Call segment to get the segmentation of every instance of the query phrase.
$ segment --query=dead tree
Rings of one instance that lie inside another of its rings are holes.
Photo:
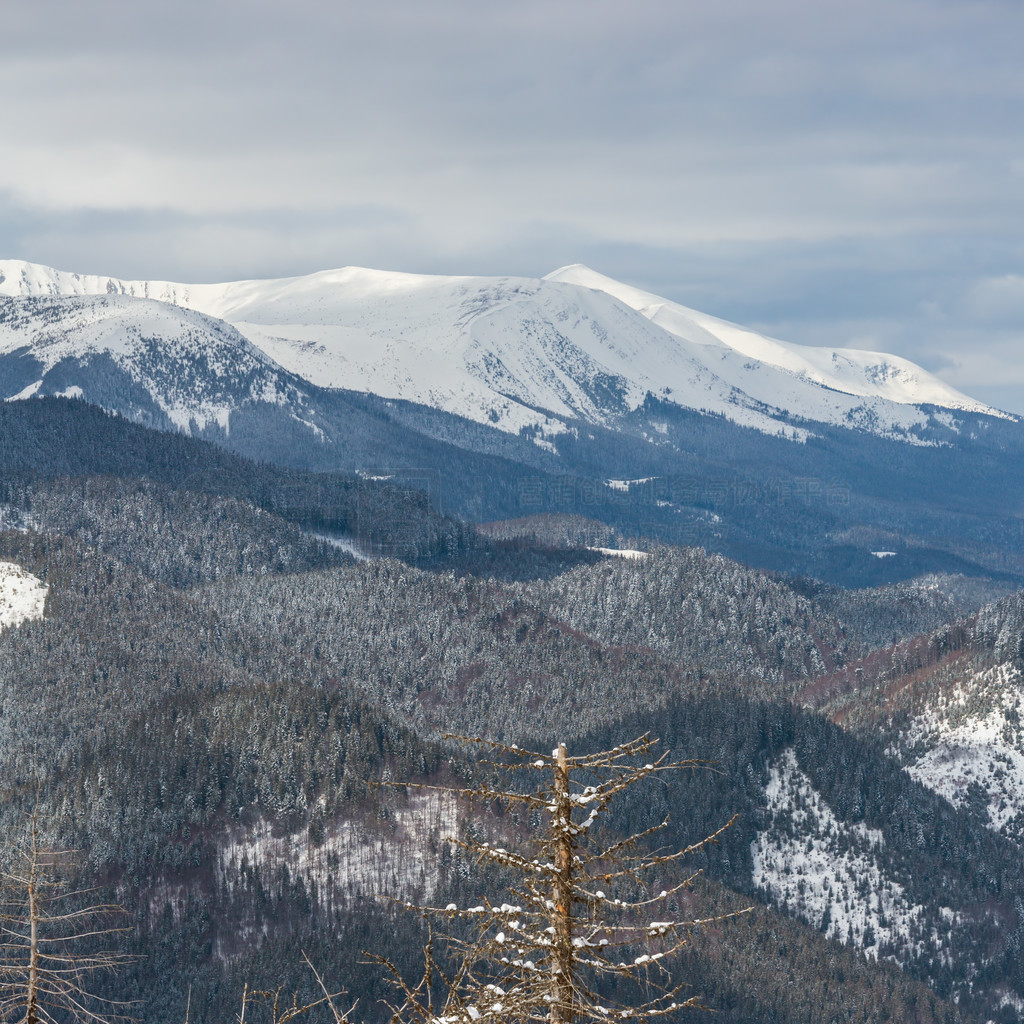
[[[282,989],[272,990],[251,990],[246,982],[243,991],[240,1013],[236,1015],[237,1024],[249,1024],[246,1018],[249,1006],[255,1005],[264,1011],[264,1018],[269,1020],[269,1024],[288,1024],[320,1007],[326,1006],[335,1024],[348,1024],[351,1015],[355,1008],[355,1004],[348,1010],[339,1009],[335,1000],[345,993],[341,991],[331,992],[307,954],[303,951],[303,959],[312,972],[323,995],[319,998],[303,1003],[295,992],[290,1003],[282,997]],[[185,1024],[190,1024],[188,1009]]]
[[[125,1019],[127,1006],[92,994],[87,987],[91,975],[114,970],[134,959],[117,951],[99,948],[121,930],[113,923],[124,910],[112,904],[87,904],[93,890],[70,888],[59,879],[61,869],[67,866],[71,856],[43,845],[38,810],[28,817],[25,833],[11,854],[9,863],[0,868],[0,1020],[28,1024],[67,1024],[72,1021],[93,1024]]]
[[[532,792],[486,786],[452,791],[475,802],[482,801],[541,813],[547,824],[525,852],[470,837],[457,842],[481,862],[512,871],[517,878],[503,902],[486,900],[475,906],[418,907],[436,930],[436,922],[462,920],[465,938],[444,933],[427,944],[425,974],[416,984],[408,983],[390,961],[374,957],[387,968],[403,999],[391,1005],[394,1024],[581,1024],[585,1022],[650,1021],[700,1003],[670,971],[671,958],[689,942],[693,929],[737,915],[733,913],[698,920],[668,910],[699,873],[682,871],[678,863],[716,840],[735,818],[716,832],[681,850],[652,852],[651,845],[668,820],[620,840],[598,826],[611,802],[626,790],[660,774],[710,766],[699,761],[669,761],[667,754],[652,756],[657,741],[646,736],[594,755],[570,757],[562,744],[550,754],[525,751],[515,746],[470,739],[498,759],[485,762],[507,772],[538,771],[544,781]],[[652,895],[648,883],[659,874],[665,885]]]

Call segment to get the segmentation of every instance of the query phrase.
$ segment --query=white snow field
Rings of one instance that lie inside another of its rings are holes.
[[[1020,670],[1011,664],[1003,664],[963,680],[952,691],[935,693],[928,711],[916,717],[901,736],[895,753],[911,776],[959,807],[974,794],[984,794],[989,827],[1020,841],[1024,838],[1024,684]]]
[[[794,751],[788,748],[771,769],[765,797],[771,821],[752,844],[753,883],[767,892],[776,904],[785,905],[816,928],[824,927],[827,936],[861,946],[868,957],[877,958],[886,946],[892,945],[919,955],[926,946],[943,944],[941,935],[925,934],[922,906],[911,903],[903,886],[887,874],[882,831],[840,821],[800,768]],[[942,918],[950,924],[956,919],[951,910],[943,909]]]
[[[17,564],[0,560],[0,628],[16,626],[26,621],[42,618],[48,588],[46,584]]]
[[[641,406],[648,394],[686,408],[721,414],[736,422],[798,441],[814,427],[785,423],[787,414],[914,441],[913,429],[929,422],[919,403],[957,411],[1004,415],[962,394],[908,360],[871,352],[806,347],[777,341],[612,280],[576,264],[542,278],[426,276],[349,267],[294,278],[193,285],[76,275],[18,261],[0,261],[0,296],[120,296],[169,303],[225,320],[274,361],[314,384],[418,402],[517,434],[524,426],[535,430],[538,445],[565,429],[567,419],[611,425],[617,416]]]

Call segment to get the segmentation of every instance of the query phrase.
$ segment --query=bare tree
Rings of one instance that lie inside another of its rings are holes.
[[[115,970],[133,959],[113,949],[96,949],[121,930],[113,923],[124,910],[113,904],[87,904],[92,889],[72,889],[60,880],[61,869],[69,866],[70,853],[47,848],[42,841],[38,807],[28,818],[24,834],[10,852],[9,862],[0,869],[0,1020],[28,1024],[68,1024],[74,1022],[97,1024],[126,1018],[126,1005],[92,994],[87,987],[91,975]]]
[[[651,851],[651,844],[668,820],[619,840],[599,825],[611,802],[630,787],[663,773],[709,766],[704,761],[674,761],[651,754],[657,742],[646,736],[593,755],[570,757],[563,744],[550,754],[525,751],[515,746],[470,739],[500,759],[486,762],[506,772],[534,771],[542,774],[543,782],[532,793],[490,786],[453,790],[464,797],[538,812],[547,824],[525,852],[470,837],[458,842],[481,862],[513,872],[517,878],[501,904],[487,900],[472,907],[418,907],[430,920],[462,920],[464,937],[445,934],[427,943],[425,972],[417,983],[408,983],[390,960],[374,957],[388,969],[403,999],[390,1006],[395,1024],[500,1024],[650,1021],[700,1003],[670,971],[670,960],[687,944],[694,929],[736,915],[732,913],[701,920],[688,919],[677,911],[681,893],[699,875],[681,870],[678,862],[716,841],[733,820],[692,846],[669,852]],[[653,893],[651,882],[663,885]]]
[[[326,1006],[335,1024],[347,1024],[356,1004],[347,1010],[339,1009],[335,1001],[344,991],[331,992],[307,954],[303,951],[303,959],[312,972],[323,995],[319,998],[303,1003],[296,992],[290,1002],[282,998],[282,989],[272,990],[251,990],[247,983],[244,987],[240,1013],[235,1017],[239,1024],[248,1024],[246,1017],[249,1007],[255,1005],[263,1010],[265,1018],[269,1018],[269,1024],[286,1024],[322,1006]],[[185,1024],[190,1024],[187,1010]]]

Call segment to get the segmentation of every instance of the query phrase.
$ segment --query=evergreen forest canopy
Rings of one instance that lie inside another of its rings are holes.
[[[507,884],[500,870],[476,871],[464,848],[443,843],[446,833],[474,842],[528,839],[544,826],[540,814],[472,814],[444,798],[374,784],[399,780],[465,788],[487,783],[489,768],[443,737],[454,731],[549,751],[559,740],[585,755],[650,731],[673,756],[714,761],[715,770],[691,773],[624,799],[604,827],[623,838],[668,815],[660,845],[685,848],[738,814],[737,823],[692,859],[703,875],[672,912],[707,919],[753,903],[752,915],[695,930],[675,969],[722,1021],[1016,1021],[1024,1004],[1024,829],[1002,784],[1024,752],[1016,710],[1024,659],[1019,550],[1004,539],[1020,478],[983,483],[1000,498],[987,518],[974,517],[963,497],[1004,454],[995,440],[976,458],[952,447],[916,476],[885,441],[867,440],[844,457],[868,467],[847,504],[810,503],[790,492],[772,516],[709,491],[699,502],[708,525],[730,505],[718,546],[803,554],[804,577],[768,573],[700,547],[675,544],[665,522],[641,520],[671,497],[655,489],[610,490],[596,518],[588,475],[557,474],[478,451],[482,475],[464,480],[455,454],[433,495],[392,481],[251,460],[202,440],[144,429],[81,402],[51,399],[0,404],[0,562],[17,564],[48,586],[43,617],[0,629],[0,765],[4,846],[9,852],[35,802],[50,845],[80,852],[63,867],[72,885],[94,885],[129,912],[118,953],[137,958],[98,980],[101,997],[133,1001],[144,1021],[232,1020],[244,985],[317,996],[302,950],[369,1020],[384,1019],[385,974],[361,962],[361,949],[375,950],[413,978],[425,937],[421,921],[376,896],[467,906]],[[731,479],[767,480],[833,458],[828,439],[768,471],[769,438],[721,460]],[[969,782],[951,796],[925,770],[975,721],[995,736],[974,767],[950,760]],[[851,525],[844,580],[883,583],[845,590],[815,568],[814,535],[844,519]],[[908,542],[895,569],[867,549],[884,541],[878,510],[895,526],[914,520],[935,546]],[[712,422],[692,431],[691,448],[707,457],[739,429]],[[479,528],[463,518],[473,490],[501,520]],[[544,493],[554,480],[568,500],[524,509],[516,495]],[[598,451],[580,443],[571,457],[582,468]],[[500,470],[508,473],[495,498],[484,486]],[[899,503],[885,490],[902,474],[906,488]],[[636,451],[622,440],[622,470]]]

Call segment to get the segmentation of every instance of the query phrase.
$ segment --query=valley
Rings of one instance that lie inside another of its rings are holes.
[[[753,905],[752,914],[696,929],[676,968],[723,1022],[1017,1022],[1024,1011],[1024,741],[1022,737],[1024,425],[890,356],[788,346],[571,266],[542,279],[425,278],[351,269],[280,281],[195,286],[92,278],[6,261],[0,269],[0,764],[2,848],[14,849],[27,812],[35,809],[55,848],[77,851],[68,872],[128,911],[119,949],[139,959],[100,981],[102,996],[135,1001],[143,1021],[229,1020],[244,986],[310,993],[304,951],[371,1023],[387,1019],[385,978],[361,954],[370,949],[414,973],[426,932],[396,901],[483,901],[507,881],[445,838],[530,839],[541,822],[390,783],[468,788],[489,783],[489,766],[450,735],[477,736],[536,750],[598,751],[648,733],[676,756],[709,764],[623,801],[605,827],[611,840],[668,816],[659,844],[678,850],[739,818],[686,866],[701,873],[682,901],[695,919]]]

